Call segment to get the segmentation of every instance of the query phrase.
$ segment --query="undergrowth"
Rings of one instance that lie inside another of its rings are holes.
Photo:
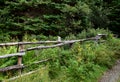
[[[110,68],[114,63],[116,59],[120,58],[120,40],[112,37],[112,34],[109,34],[108,37],[105,42],[101,43],[95,43],[94,41],[90,41],[81,43],[75,43],[71,45],[67,45],[62,47],[52,48],[40,50],[36,50],[27,52],[25,56],[23,56],[23,64],[27,67],[21,71],[24,73],[31,71],[38,70],[38,71],[34,73],[27,76],[21,77],[15,80],[14,81],[15,82],[97,82],[97,81],[103,73],[106,70]],[[5,67],[9,65],[13,65],[16,64],[17,60],[15,57],[11,57],[13,58],[3,59],[0,62],[0,68]],[[7,79],[14,76],[12,74],[17,75],[17,70],[13,70],[15,71],[10,71],[5,73],[1,73],[0,75],[0,79]],[[10,49],[11,51],[7,50],[9,49],[3,47],[4,52],[0,49],[3,53],[6,52],[7,53],[12,53],[16,51],[15,49],[16,49],[15,47],[11,47]],[[36,62],[45,59],[49,59],[48,61],[41,63],[37,64],[33,64],[33,62]],[[10,52],[7,52],[5,51],[9,51]],[[12,81],[10,81],[10,82],[14,82]],[[32,45],[35,46],[37,45]],[[26,46],[29,47],[31,46]],[[44,68],[46,69],[41,69]],[[36,41],[35,39],[34,41]]]

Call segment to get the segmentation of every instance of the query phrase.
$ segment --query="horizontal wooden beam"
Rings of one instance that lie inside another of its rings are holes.
[[[29,48],[28,47],[26,51],[28,51],[40,49],[52,48],[62,46],[68,44],[75,43],[76,42],[80,42],[92,40],[96,40],[96,38],[94,36],[93,38],[89,38],[85,39],[77,40],[65,41],[62,43],[57,44],[49,46],[40,46]]]
[[[3,72],[15,69],[20,69],[25,67],[22,65],[12,65],[14,66],[9,66],[4,68],[0,68],[0,72]]]
[[[47,58],[49,59],[45,59],[40,61],[33,62],[33,64],[37,64],[41,63],[46,62],[52,59],[53,58]]]
[[[1,42],[0,47],[5,46],[9,46],[22,45],[34,44],[38,44],[49,43],[59,43],[59,41],[40,41],[36,42],[14,42],[6,43],[2,43]]]
[[[43,67],[43,68],[33,71],[26,73],[20,75],[6,80],[1,82],[5,82],[14,81],[16,79],[27,76],[34,73],[38,73],[39,71],[47,69],[45,68],[47,67]]]
[[[0,47],[5,46],[9,46],[22,45],[34,44],[38,44],[51,43],[62,43],[66,41],[61,41],[61,40],[60,36],[58,39],[60,40],[56,41],[44,41],[32,42],[14,42],[4,43],[0,43]],[[95,35],[98,36],[106,36],[106,34],[97,34],[99,35]]]
[[[0,68],[0,72],[3,72],[16,69],[21,69],[22,68],[29,67],[25,65],[25,66],[21,64],[22,65],[17,65],[9,66],[4,68]],[[47,58],[49,59],[40,60],[42,61],[33,62],[33,64],[37,64],[41,63],[46,62],[52,59],[53,58]]]
[[[18,53],[8,54],[1,56],[0,55],[0,59],[5,58],[16,56],[21,56],[25,55],[25,52],[22,52]]]

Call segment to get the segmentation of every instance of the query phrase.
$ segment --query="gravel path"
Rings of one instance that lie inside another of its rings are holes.
[[[113,65],[112,69],[108,70],[101,78],[98,82],[117,82],[120,77],[120,60],[118,60],[114,66]]]

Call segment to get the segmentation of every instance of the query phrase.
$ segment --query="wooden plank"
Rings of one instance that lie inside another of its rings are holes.
[[[5,58],[16,56],[21,56],[25,55],[25,52],[22,52],[18,53],[8,54],[1,56],[0,55],[0,59]]]
[[[22,65],[12,65],[14,66],[9,66],[4,68],[0,68],[0,72],[3,72],[15,69],[21,69],[25,67]]]

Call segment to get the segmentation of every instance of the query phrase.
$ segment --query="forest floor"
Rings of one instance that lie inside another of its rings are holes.
[[[100,78],[99,82],[120,82],[120,60],[117,60],[116,64],[109,70],[103,74],[104,75]]]

